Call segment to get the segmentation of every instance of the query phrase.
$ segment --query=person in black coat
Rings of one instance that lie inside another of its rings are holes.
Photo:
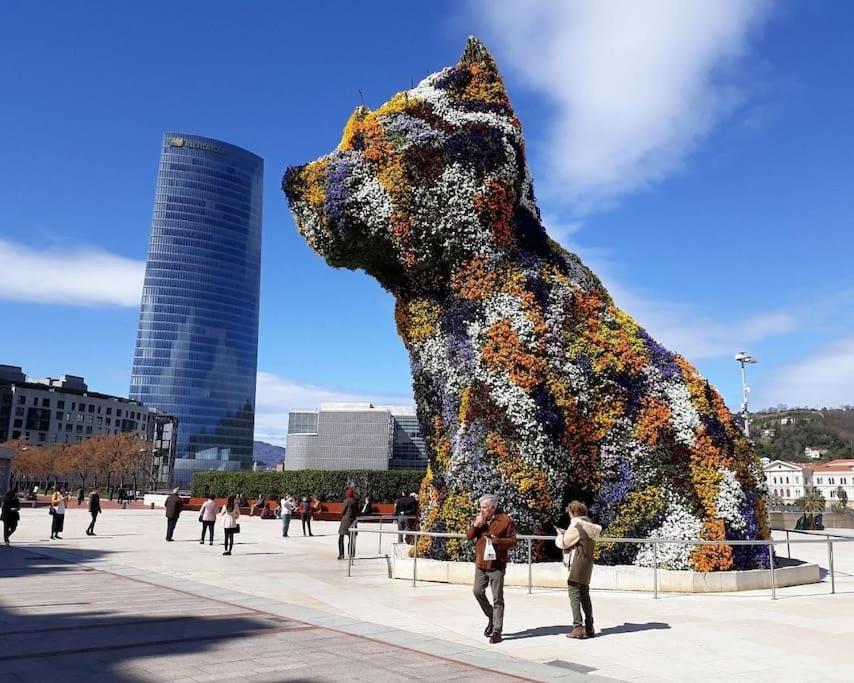
[[[94,489],[90,494],[88,508],[91,517],[91,521],[86,531],[86,535],[95,536],[94,529],[97,517],[101,512],[100,499],[99,493],[97,489]]]
[[[344,560],[344,537],[348,536],[348,550],[350,555],[353,555],[353,549],[350,542],[349,535],[350,526],[354,523],[358,514],[358,504],[353,489],[348,487],[343,504],[341,521],[339,527],[338,552],[338,560]]]
[[[397,523],[399,531],[407,531],[410,526],[410,518],[416,514],[417,508],[417,501],[405,492],[405,490],[401,492],[401,496],[396,500],[395,505],[394,515],[398,517]],[[403,534],[398,534],[398,543],[404,543],[404,538]]]
[[[13,486],[11,490],[4,496],[0,513],[0,518],[3,524],[3,541],[6,546],[10,545],[10,537],[16,530],[20,517],[19,509],[18,492],[17,486]]]
[[[176,524],[183,508],[183,503],[179,495],[180,488],[175,488],[170,496],[167,497],[165,504],[167,523],[166,541],[171,542]]]

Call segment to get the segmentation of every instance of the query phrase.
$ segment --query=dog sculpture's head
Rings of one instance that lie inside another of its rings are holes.
[[[545,249],[547,241],[535,206],[531,182],[526,167],[520,127],[493,59],[480,42],[471,37],[458,64],[430,76],[410,91],[400,92],[374,112],[359,106],[347,122],[339,146],[333,152],[309,164],[287,169],[282,183],[298,227],[310,246],[332,266],[365,270],[392,292],[442,290],[456,270],[473,258],[499,259],[508,251]]]

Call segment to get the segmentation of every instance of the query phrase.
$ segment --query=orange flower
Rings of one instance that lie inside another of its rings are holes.
[[[499,321],[490,327],[485,334],[487,339],[482,352],[482,360],[487,367],[503,369],[509,372],[510,379],[528,392],[541,382],[545,366],[544,362],[538,357],[528,352],[508,321]]]

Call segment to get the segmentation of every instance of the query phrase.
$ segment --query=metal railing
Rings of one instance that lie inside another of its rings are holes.
[[[787,532],[787,539],[745,540],[690,540],[652,537],[643,539],[602,537],[596,540],[597,544],[625,543],[632,544],[653,545],[653,596],[656,600],[659,596],[659,587],[658,544],[676,544],[700,546],[708,545],[749,546],[761,545],[768,547],[771,591],[771,598],[777,600],[776,569],[774,546],[786,543],[789,548],[789,559],[791,559],[790,544],[827,544],[829,571],[831,582],[831,594],[835,594],[836,590],[833,557],[833,543],[854,542],[854,537],[817,532],[828,537],[824,539],[790,539]],[[413,545],[413,563],[412,586],[417,584],[418,537],[469,539],[463,533],[445,533],[408,530],[399,533],[416,537],[416,541]],[[531,535],[519,534],[516,539],[527,542],[528,594],[532,593],[532,541],[554,541],[555,536]],[[382,533],[372,529],[360,529],[356,526],[350,528],[350,548],[355,549],[356,536],[360,533]],[[351,578],[355,554],[351,551],[347,564],[347,575]],[[771,530],[775,531],[791,531],[789,530]]]
[[[396,534],[399,536],[414,533],[409,530],[399,530],[397,522],[401,520],[419,520],[418,516],[398,515],[366,515],[357,517],[351,530],[355,529],[358,534],[358,526],[359,522],[378,523],[378,529],[373,529],[369,532],[378,534],[378,555],[382,557],[382,550],[383,524],[390,521],[394,523],[394,530],[385,532],[386,534],[391,533]],[[350,548],[355,548],[355,539],[352,534],[349,540]],[[352,559],[348,564],[352,564]],[[353,557],[352,552],[350,557]],[[362,530],[366,532],[369,530]]]

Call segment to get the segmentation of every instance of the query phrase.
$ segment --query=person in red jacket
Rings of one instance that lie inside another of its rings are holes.
[[[505,513],[499,510],[497,497],[493,495],[483,495],[479,501],[479,513],[467,528],[466,535],[469,540],[475,540],[476,569],[473,590],[474,595],[482,610],[489,620],[483,634],[494,644],[502,642],[504,607],[503,589],[505,572],[509,550],[516,546],[517,540],[513,520]],[[487,585],[490,587],[494,604],[490,604],[485,594]]]

